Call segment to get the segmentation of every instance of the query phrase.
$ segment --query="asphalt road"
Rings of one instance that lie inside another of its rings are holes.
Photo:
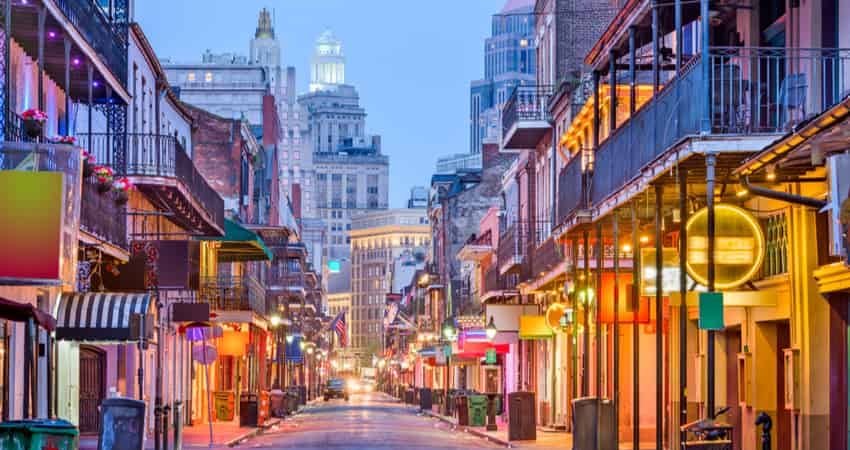
[[[487,448],[502,448],[483,439],[468,434],[450,430],[446,424],[431,418],[418,416],[414,410],[381,393],[353,395],[349,401],[337,400],[314,404],[293,418],[284,420],[280,425],[242,444],[237,448],[356,449],[401,449],[405,450]]]

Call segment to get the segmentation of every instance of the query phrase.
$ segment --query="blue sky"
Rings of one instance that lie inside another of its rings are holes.
[[[135,18],[141,24],[158,55],[181,61],[199,60],[203,50],[247,54],[249,41],[255,30],[259,10],[264,6],[274,11],[276,35],[283,45],[283,64],[296,66],[299,91],[306,91],[309,74],[309,62],[315,40],[325,28],[330,28],[342,42],[347,61],[345,81],[356,86],[367,113],[367,133],[382,135],[384,152],[390,156],[390,207],[404,207],[411,185],[428,185],[437,156],[469,151],[468,89],[470,81],[483,76],[483,41],[489,34],[491,15],[498,12],[505,0],[142,0],[136,2]]]

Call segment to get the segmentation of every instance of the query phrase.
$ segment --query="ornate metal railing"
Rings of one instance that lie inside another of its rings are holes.
[[[498,263],[501,268],[511,267],[522,263],[528,251],[528,224],[524,222],[514,222],[506,227],[500,237],[497,251]]]
[[[80,220],[80,228],[90,234],[125,250],[129,250],[129,245],[127,241],[127,220],[125,207],[116,203],[116,194],[112,192],[101,193],[98,189],[98,185],[93,177],[83,178]]]
[[[559,173],[558,186],[557,223],[562,223],[576,211],[586,206],[583,167],[581,154],[575,155]]]
[[[506,135],[513,125],[520,121],[549,121],[551,118],[548,108],[548,102],[553,93],[553,87],[550,85],[519,85],[514,88],[508,100],[505,104],[502,111],[502,124],[503,136]]]
[[[266,308],[265,291],[258,281],[252,276],[237,276],[223,275],[214,277],[201,277],[199,293],[201,300],[210,304],[211,309],[223,311],[254,311],[261,314],[266,314]]]
[[[106,17],[97,1],[91,0],[54,0],[64,14],[107,65],[122,86],[126,86],[127,78],[127,48],[128,42],[126,23],[121,26],[117,26]]]

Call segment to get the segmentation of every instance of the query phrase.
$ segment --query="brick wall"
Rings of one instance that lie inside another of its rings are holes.
[[[581,78],[581,74],[587,72],[583,62],[586,55],[609,25],[619,9],[617,0],[557,0],[557,52],[558,68],[556,78],[560,80],[577,80]]]

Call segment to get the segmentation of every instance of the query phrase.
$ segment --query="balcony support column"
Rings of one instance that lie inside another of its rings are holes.
[[[663,362],[663,315],[662,311],[663,301],[663,275],[662,271],[663,265],[663,185],[659,183],[655,185],[655,265],[656,275],[655,279],[656,345],[656,450],[662,450],[663,440],[663,389],[664,385]]]
[[[594,152],[595,152],[599,145],[600,129],[600,98],[599,94],[600,74],[598,71],[593,71],[593,100],[594,104],[593,108],[592,135],[592,144]]]
[[[685,300],[688,290],[688,280],[686,263],[687,259],[687,232],[685,226],[689,218],[688,199],[687,171],[680,168],[679,175],[679,212],[680,217],[679,242],[680,249],[679,256],[679,285],[681,298]],[[678,398],[680,411],[679,416],[679,427],[687,422],[687,315],[688,311],[686,302],[684,300],[680,303],[679,312],[679,387]],[[685,434],[680,432],[679,437],[680,442],[684,442]],[[680,0],[676,2],[680,5]]]
[[[64,131],[63,135],[71,135],[71,98],[70,93],[71,87],[70,87],[71,41],[66,37],[63,38],[64,46],[64,88],[65,92]]]
[[[640,352],[638,323],[637,319],[640,305],[640,283],[632,281],[632,308],[633,312],[632,335],[632,346],[633,350],[632,361],[632,441],[634,449],[640,449],[640,433],[639,424],[640,406],[639,359]],[[638,215],[638,206],[634,200],[630,203],[631,217],[632,247],[632,280],[640,280],[640,227]],[[631,42],[634,43],[634,30],[632,27],[631,32]]]
[[[702,88],[702,119],[700,123],[700,132],[707,135],[711,130],[711,106],[712,102],[711,97],[710,68],[709,46],[710,42],[709,5],[709,0],[700,0],[700,10],[701,50]]]
[[[617,75],[616,62],[617,56],[614,50],[609,51],[609,81],[610,89],[609,112],[609,137],[617,127]]]
[[[46,9],[43,5],[38,8],[38,46],[37,50],[38,56],[38,75],[37,82],[38,88],[37,99],[38,109],[44,111],[45,107],[44,100],[44,61],[45,33]]]
[[[612,216],[613,254],[613,328],[613,367],[612,396],[615,418],[613,425],[613,433],[616,445],[615,448],[619,448],[619,398],[620,394],[619,390],[620,364],[619,360],[620,352],[619,313],[619,268],[620,260],[618,212],[615,210]]]
[[[602,388],[603,381],[602,370],[602,330],[600,301],[602,289],[602,279],[604,260],[603,225],[602,221],[598,221],[596,225],[596,261],[595,288],[593,299],[595,330],[595,394],[599,403],[596,409],[595,421],[596,421],[595,427],[596,432],[595,439],[595,448],[599,450],[601,441],[601,428],[599,425],[601,422],[601,401],[605,396],[605,392]]]
[[[636,110],[636,33],[636,28],[632,25],[629,30],[628,43],[629,41],[629,78],[630,82],[629,99],[629,118],[633,117]]]
[[[87,73],[87,129],[88,151],[94,153],[92,145],[93,134],[92,133],[92,124],[93,116],[92,118],[93,100],[93,64],[91,61],[87,61],[86,65]],[[107,160],[103,161],[107,163]]]
[[[707,292],[715,292],[715,197],[714,193],[715,187],[715,177],[716,155],[709,152],[706,156],[706,182],[707,232],[707,256],[708,260],[707,271]],[[715,410],[715,334],[714,330],[707,330],[706,360],[707,380],[706,393],[707,397],[706,404],[706,414],[707,418],[713,418]]]
[[[652,72],[653,94],[654,95],[658,93],[660,86],[660,75],[659,52],[659,6],[655,1],[652,2],[651,23],[651,34],[652,56]]]
[[[11,49],[10,51],[12,29],[11,6],[11,1],[4,1],[4,41],[3,68],[4,72],[3,77],[3,90],[2,94],[3,106],[3,120],[2,127],[4,140],[11,140],[9,126],[11,114],[10,100],[11,94],[10,86],[11,72]]]
[[[577,398],[579,390],[578,381],[578,361],[577,357],[578,353],[577,324],[575,320],[579,306],[577,300],[581,287],[581,284],[575,282],[579,279],[578,270],[578,240],[574,238],[570,241],[571,251],[571,274],[574,285],[573,292],[570,296],[570,306],[573,312],[572,337],[570,341],[571,378],[572,382],[571,387],[571,399]]]
[[[583,257],[583,271],[581,297],[584,311],[583,318],[582,373],[582,396],[586,397],[590,395],[589,386],[589,360],[590,344],[589,340],[590,336],[589,331],[589,315],[588,288],[590,284],[589,279],[590,274],[589,265],[590,256],[589,247],[589,233],[585,230],[582,237],[583,249],[582,247]]]

